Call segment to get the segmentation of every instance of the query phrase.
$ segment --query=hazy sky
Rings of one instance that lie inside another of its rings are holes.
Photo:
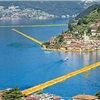
[[[100,0],[0,0],[1,1],[87,1],[85,2],[90,1],[100,1]]]
[[[0,0],[1,1],[92,1],[90,0]]]

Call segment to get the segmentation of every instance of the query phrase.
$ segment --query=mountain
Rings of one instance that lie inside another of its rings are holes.
[[[80,18],[82,18],[91,13],[92,11],[100,6],[100,4],[95,4],[91,6],[84,10],[82,13],[78,14],[75,18],[77,20]]]
[[[92,26],[96,29],[97,29],[100,23],[100,4],[96,4],[94,5],[93,5],[88,8],[84,11],[82,12],[84,13],[80,13],[76,18],[78,20],[74,20],[74,24],[73,21],[71,24],[70,22],[68,26],[69,28],[71,34],[72,32],[74,35],[77,31],[77,34],[84,34],[85,31],[87,34],[91,34],[92,27],[90,26]]]
[[[14,6],[12,5],[17,6],[18,6],[22,9],[28,8],[32,8],[38,10],[44,11],[50,14],[57,15],[57,16],[66,15],[71,15],[71,16],[75,14],[79,13],[84,10],[84,3],[80,3],[80,1],[0,1],[0,6],[4,6],[6,8],[10,6]]]
[[[84,0],[80,1],[0,1],[0,18],[3,19],[10,19],[15,18],[19,19],[24,18],[41,19],[54,18],[59,17],[63,18],[70,17],[70,16],[75,17],[77,15],[79,15],[75,18],[77,19],[83,17],[94,9],[94,7],[91,7],[91,11],[89,7],[89,10],[85,11],[84,10],[85,9],[89,6],[93,4],[95,4],[98,2],[85,2]],[[84,11],[84,13],[82,12]],[[79,14],[80,13],[82,14]]]
[[[40,10],[38,10],[31,8],[24,8],[22,9],[18,6],[13,6],[15,5],[7,7],[1,6],[0,7],[0,20],[19,20],[28,18],[29,19],[47,19],[56,18],[57,16],[50,14]]]

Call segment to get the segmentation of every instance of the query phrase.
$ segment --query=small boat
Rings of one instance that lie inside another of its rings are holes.
[[[62,61],[65,61],[69,59],[69,57],[67,57]]]

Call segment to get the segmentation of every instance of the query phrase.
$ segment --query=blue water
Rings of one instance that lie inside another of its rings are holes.
[[[100,52],[83,52],[79,53],[75,52],[70,52],[64,53],[48,51],[44,51],[41,46],[28,39],[17,33],[11,30],[11,28],[0,28],[0,89],[12,88],[16,86],[23,90],[28,88],[39,84],[45,82],[63,75],[76,70],[90,64],[100,61]],[[100,72],[100,67],[98,67],[88,72],[80,74],[65,81],[49,87],[43,90],[43,92],[56,94],[61,96],[66,100],[78,94],[84,94],[82,93],[95,95],[96,92],[100,91]],[[20,28],[16,28],[16,29],[41,41],[46,41],[51,38],[51,37],[59,34],[63,31],[67,30],[67,26],[61,26],[59,27],[38,27]],[[31,21],[24,20],[26,21],[15,22],[16,24],[10,22],[12,21],[4,22],[0,22],[1,25],[16,25],[21,24],[19,25],[26,24],[51,24],[55,22],[51,20]],[[55,23],[67,23],[69,19],[56,19]],[[65,61],[62,60],[67,56],[68,58],[69,56],[69,60]]]

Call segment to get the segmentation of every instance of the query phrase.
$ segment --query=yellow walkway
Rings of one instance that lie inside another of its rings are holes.
[[[45,44],[44,46],[43,43],[36,39],[23,33],[15,29],[11,29],[14,31],[22,35],[35,42],[41,45],[45,48]]]
[[[39,25],[22,25],[10,26],[0,26],[0,28],[14,28],[21,27],[19,28],[23,27],[21,28],[26,27],[47,27],[54,26],[52,27],[56,26],[54,27],[59,26],[68,26],[68,24],[41,24]]]
[[[44,83],[38,85],[31,88],[27,89],[21,92],[24,94],[28,95],[33,93],[34,92],[41,90],[45,88],[53,85],[63,81],[67,79],[75,76],[82,73],[92,69],[92,68],[99,67],[100,67],[100,62],[99,62],[92,64],[88,66],[87,66],[75,71],[65,75],[54,79]]]

